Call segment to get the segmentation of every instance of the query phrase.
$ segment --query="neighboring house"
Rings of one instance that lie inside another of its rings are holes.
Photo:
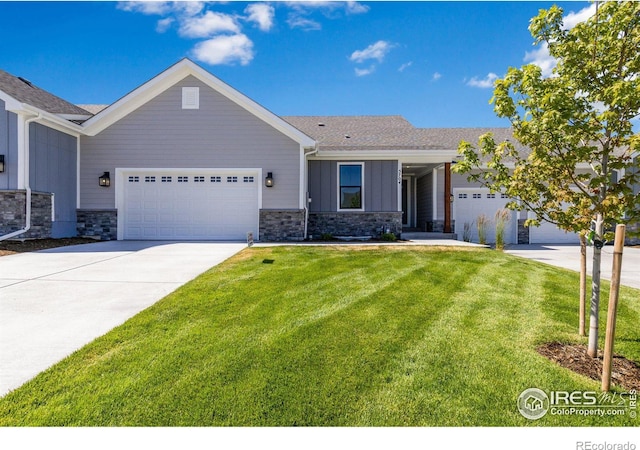
[[[460,139],[476,141],[479,135],[492,130],[498,139],[509,138],[509,129],[418,129],[399,116],[308,117],[278,117],[185,58],[111,105],[72,105],[22,79],[0,71],[0,201],[1,209],[0,239],[40,237],[93,236],[103,239],[244,240],[249,232],[258,240],[300,240],[325,234],[337,236],[376,236],[388,231],[398,235],[404,231],[455,233],[462,238],[464,224],[473,222],[480,213],[491,217],[507,202],[498,195],[468,183],[464,177],[450,173]],[[513,213],[505,242],[577,242],[577,238],[548,225],[541,232],[522,228],[526,215]]]
[[[28,80],[18,78],[0,70],[0,169],[0,234],[6,237],[63,237],[76,235],[76,204],[77,190],[76,181],[79,139],[82,128],[75,122],[88,119],[92,115],[84,110],[32,85]],[[30,212],[25,205],[31,205]]]

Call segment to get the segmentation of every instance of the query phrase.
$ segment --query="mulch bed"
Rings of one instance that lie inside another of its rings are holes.
[[[15,240],[0,241],[0,256],[10,255],[11,254],[28,252],[66,246],[91,243],[95,243],[96,239],[86,238],[64,238],[56,239],[50,238],[48,239],[37,239]]]
[[[603,363],[601,354],[598,358],[592,358],[587,355],[587,349],[585,345],[569,344],[565,344],[558,342],[552,342],[543,345],[537,348],[538,353],[557,363],[563,367],[590,378],[599,381],[601,380]],[[633,361],[629,360],[622,356],[614,354],[612,365],[612,383],[621,387],[627,391],[633,390],[640,391],[640,365]]]

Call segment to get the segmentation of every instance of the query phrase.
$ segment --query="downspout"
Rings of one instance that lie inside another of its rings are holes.
[[[306,240],[308,236],[308,222],[309,212],[308,205],[309,201],[308,188],[308,181],[309,183],[308,176],[309,172],[308,167],[308,157],[312,155],[317,154],[319,147],[317,141],[315,147],[311,152],[305,153],[305,196],[304,211],[305,215],[304,222],[304,231],[303,240]]]
[[[31,199],[30,176],[30,151],[29,128],[30,123],[41,118],[41,113],[39,113],[34,117],[24,120],[24,136],[23,140],[24,150],[24,182],[26,194],[25,207],[26,214],[25,223],[25,227],[14,232],[0,236],[0,241],[7,240],[25,233],[31,229]]]

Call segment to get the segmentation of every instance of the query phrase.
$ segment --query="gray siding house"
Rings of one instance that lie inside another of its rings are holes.
[[[88,119],[91,115],[86,111],[34,86],[28,81],[0,71],[0,157],[3,163],[0,173],[0,235],[7,237],[19,236],[23,238],[54,237],[76,236],[76,180],[79,132],[80,127],[72,121]]]
[[[460,237],[480,213],[492,217],[508,200],[468,182],[465,178],[451,173],[460,140],[476,141],[479,135],[491,130],[499,140],[510,136],[509,129],[419,129],[400,116],[277,116],[185,58],[111,105],[72,105],[25,80],[0,70],[0,240],[12,238],[87,236],[103,239],[195,240],[244,240],[251,234],[255,240],[274,241],[300,240],[323,236],[375,237],[385,233],[428,232]],[[577,242],[577,238],[547,224],[537,229],[523,229],[526,213],[513,213],[507,231],[507,243]]]

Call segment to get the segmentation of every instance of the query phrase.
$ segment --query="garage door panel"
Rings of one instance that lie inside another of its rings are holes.
[[[477,223],[479,216],[484,215],[488,221],[486,228],[486,239],[488,243],[495,243],[496,239],[495,224],[495,215],[498,210],[505,209],[509,199],[504,197],[499,193],[492,193],[487,189],[478,188],[478,189],[459,189],[454,190],[455,226],[455,232],[459,239],[463,239],[465,224],[468,224],[472,242],[479,242]],[[505,227],[504,242],[510,244],[517,242],[517,214],[510,211],[510,218]]]
[[[529,239],[531,244],[579,244],[579,235],[576,233],[569,233],[548,222],[541,222],[541,226],[537,227],[533,226],[529,228]]]
[[[249,231],[257,235],[258,225],[258,205],[259,187],[257,173],[249,174],[240,170],[237,174],[225,175],[204,172],[193,175],[157,173],[139,173],[127,174],[124,179],[124,239],[244,239]]]

